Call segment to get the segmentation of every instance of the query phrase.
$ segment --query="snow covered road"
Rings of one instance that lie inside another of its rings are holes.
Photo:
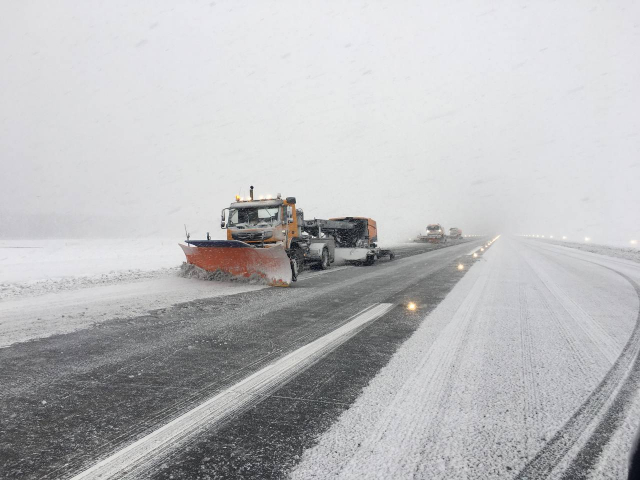
[[[317,446],[307,451],[292,478],[540,478],[591,475],[595,478],[625,478],[626,464],[633,437],[639,426],[637,354],[640,342],[634,335],[638,324],[640,264],[551,246],[505,239],[496,243],[462,280],[397,353],[346,413],[321,437]]]
[[[206,288],[217,290],[218,282],[201,282],[195,290],[199,299],[150,311],[139,316],[119,319],[110,317],[97,324],[86,323],[71,332],[11,345],[0,350],[3,388],[0,393],[0,477],[49,478],[70,477],[87,469],[166,425],[267,366],[322,337],[338,331],[352,317],[372,305],[384,303],[395,305],[402,303],[399,296],[440,275],[447,280],[428,290],[434,308],[463,274],[456,271],[457,260],[470,246],[462,244],[436,249],[429,247],[400,249],[397,260],[363,268],[338,268],[323,272],[311,272],[293,289],[266,289],[207,298]],[[407,322],[396,307],[335,350],[337,356],[358,345],[370,332],[377,333],[381,350],[371,349],[371,342],[361,354],[372,355],[353,378],[353,371],[330,375],[335,382],[325,381],[323,387],[340,385],[344,400],[321,403],[329,409],[322,418],[334,418],[343,410],[394,351],[398,344],[414,330],[420,317],[414,314]],[[270,402],[284,397],[246,392],[230,411],[226,422],[240,422],[247,430],[246,408],[269,408]],[[298,442],[290,450],[275,442],[260,449],[266,453],[284,455],[275,467],[283,473],[289,462],[309,442]],[[158,475],[175,466],[188,468],[184,478],[193,477],[191,466],[167,460],[184,451],[170,449],[147,468]],[[220,441],[228,427],[208,419],[194,430],[213,431]],[[96,301],[111,285],[58,292],[58,298],[95,291]],[[133,297],[143,297],[148,278],[132,286]],[[235,462],[217,462],[218,470],[245,468]],[[119,304],[127,299],[126,291],[103,298]],[[308,401],[293,399],[290,404],[302,409],[309,407]],[[295,371],[295,380],[304,379],[307,367]],[[221,442],[207,442],[208,448],[228,448]],[[282,393],[297,382],[290,381],[276,391]],[[36,303],[48,295],[28,297]],[[247,460],[256,453],[247,445]],[[405,324],[394,324],[389,317],[397,317]],[[324,359],[334,354],[323,348]],[[299,423],[300,433],[310,425]],[[163,301],[171,301],[169,288]],[[57,326],[62,329],[68,327],[63,320]],[[264,476],[264,469],[258,469],[256,476]],[[314,373],[317,363],[307,370]],[[246,435],[244,441],[258,437]]]
[[[480,241],[428,251],[401,250],[396,261],[365,268],[345,268],[311,273],[291,289],[265,289],[196,300],[144,314],[0,349],[3,388],[0,392],[0,477],[46,478],[99,477],[98,465],[106,465],[115,478],[475,478],[624,478],[631,441],[640,424],[639,318],[640,263],[534,241],[501,238],[475,260],[469,253]],[[381,310],[371,318],[361,316],[378,305]],[[416,310],[407,310],[408,301],[417,304]]]

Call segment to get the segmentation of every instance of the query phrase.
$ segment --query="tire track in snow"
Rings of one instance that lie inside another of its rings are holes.
[[[639,348],[629,374],[625,379],[615,398],[611,403],[587,442],[574,458],[570,465],[563,474],[562,478],[568,480],[579,478],[582,472],[590,472],[594,470],[606,444],[610,441],[615,432],[622,424],[627,416],[626,414],[640,388],[640,348]],[[640,345],[640,309],[639,311],[634,332],[637,337],[636,342]],[[634,287],[640,301],[640,285],[627,278]]]
[[[524,402],[525,412],[524,422],[527,431],[534,431],[533,425],[537,424],[539,413],[542,408],[541,404],[533,366],[533,354],[532,335],[528,307],[527,292],[523,284],[520,284],[519,289],[520,321],[520,331],[522,355],[522,375],[524,394]],[[528,436],[525,441],[525,447],[529,452],[530,444]]]
[[[424,438],[420,452],[417,454],[417,458],[423,458],[425,450],[429,445],[433,445],[438,434],[442,429],[442,425],[447,411],[454,387],[454,381],[457,377],[461,362],[462,353],[468,347],[470,334],[473,321],[467,321],[462,333],[458,344],[453,351],[449,366],[443,370],[435,387],[437,392],[437,403],[432,416],[432,421],[428,423],[427,428],[424,433]],[[425,465],[418,462],[414,472],[414,476],[419,478],[424,476]],[[420,393],[427,395],[427,391],[424,390]]]
[[[438,396],[438,402],[435,411],[431,414],[432,420],[426,424],[419,452],[415,455],[413,462],[416,466],[412,474],[412,478],[427,478],[432,474],[431,467],[427,462],[422,461],[433,449],[442,433],[443,429],[455,390],[460,377],[460,372],[466,353],[473,349],[471,339],[473,333],[477,334],[484,329],[490,320],[485,316],[477,315],[478,311],[477,306],[481,301],[495,296],[496,283],[495,278],[499,275],[494,258],[485,274],[477,281],[480,285],[478,290],[473,290],[478,294],[468,306],[468,310],[466,314],[467,320],[463,333],[458,343],[453,350],[452,361],[448,369],[441,374],[441,386],[435,389]],[[423,398],[427,398],[434,385],[424,383],[420,394]]]
[[[580,440],[590,433],[585,443],[576,454],[568,467],[563,473],[563,478],[585,478],[596,464],[604,447],[624,418],[632,397],[637,394],[640,384],[640,312],[639,310],[634,329],[621,353],[611,368],[596,388],[565,424],[519,473],[516,478],[524,480],[548,478]],[[620,272],[616,272],[632,285],[640,302],[640,286],[634,281]]]
[[[573,322],[589,339],[597,349],[602,358],[611,366],[617,357],[616,352],[621,351],[615,339],[590,315],[580,307],[544,272],[538,267],[532,264],[530,260],[523,256],[523,258],[529,268],[535,275],[541,284],[562,307],[567,312],[568,316]]]
[[[455,373],[460,364],[460,356],[467,345],[476,306],[482,296],[487,284],[487,274],[477,280],[462,304],[456,311],[448,326],[440,335],[416,367],[413,373],[398,392],[382,419],[362,444],[358,452],[349,460],[340,473],[341,477],[357,477],[361,467],[367,460],[359,457],[377,456],[376,446],[392,444],[397,456],[406,459],[401,465],[396,465],[397,470],[383,472],[386,478],[406,478],[416,474],[424,448],[440,427],[455,378]],[[423,400],[418,408],[402,414],[405,410],[404,401],[413,398],[422,398]],[[422,423],[409,421],[415,417],[429,420]],[[385,438],[397,439],[398,441],[385,442]]]
[[[550,279],[539,269],[534,267],[528,259],[521,255],[525,265],[532,274],[531,278],[537,281],[538,285],[533,285],[533,289],[537,292],[541,304],[549,317],[555,319],[553,323],[566,343],[569,350],[576,361],[576,365],[586,379],[590,379],[595,385],[601,378],[594,370],[593,349],[586,349],[581,340],[565,321],[569,319],[571,324],[576,326],[592,343],[600,354],[601,363],[608,365],[612,364],[614,359],[611,354],[605,354],[604,343],[609,347],[618,349],[610,346],[616,342],[598,326],[593,325],[597,323],[589,314],[577,315],[573,309],[567,307],[568,297],[556,287],[550,285]],[[556,301],[567,313],[567,317],[559,317],[557,310],[550,302],[550,298]],[[606,338],[600,342],[594,333],[595,330],[600,330]]]
[[[558,301],[570,316],[598,349],[603,357],[611,364],[616,360],[619,347],[616,342],[604,328],[590,315],[563,291],[547,274],[537,267],[529,264],[544,285]]]
[[[582,375],[584,379],[588,379],[595,385],[600,378],[594,371],[593,368],[588,368],[593,364],[591,356],[589,355],[590,351],[586,351],[583,345],[577,337],[573,330],[569,328],[565,322],[565,319],[558,316],[557,312],[550,303],[548,299],[535,285],[533,288],[536,293],[541,304],[547,313],[548,317],[554,320],[552,323],[556,328],[560,336],[567,346],[568,351],[574,359],[575,365]]]

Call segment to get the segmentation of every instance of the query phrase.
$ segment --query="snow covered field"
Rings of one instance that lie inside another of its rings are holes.
[[[184,259],[176,240],[151,239],[135,240],[80,240],[0,241],[0,347],[23,341],[86,328],[93,324],[116,318],[130,318],[186,301],[260,289],[264,286],[233,283],[209,282],[181,277],[179,267]]]
[[[167,269],[178,267],[185,258],[175,239],[131,239],[55,240],[0,240],[0,300],[17,295],[34,295],[56,291],[156,276]]]
[[[640,263],[640,249],[637,247],[629,247],[606,245],[572,242],[549,239],[536,239],[536,241],[567,247],[593,253],[631,260]]]
[[[640,424],[640,399],[635,396],[621,408],[618,399],[630,380],[633,355],[624,358],[623,349],[637,328],[639,303],[634,286],[616,271],[640,283],[640,266],[631,262],[544,244],[501,239],[482,257],[373,380],[356,401],[320,439],[316,446],[306,451],[300,464],[292,474],[292,478],[514,478],[541,452],[544,463],[535,464],[523,478],[548,478],[568,468],[595,472],[594,478],[624,478],[632,440]],[[611,435],[592,435],[604,425]],[[615,416],[610,414],[615,402]]]

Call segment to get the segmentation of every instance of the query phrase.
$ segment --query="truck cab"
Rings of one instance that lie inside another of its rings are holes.
[[[427,240],[432,243],[438,243],[446,241],[445,231],[443,227],[439,224],[431,224],[426,227],[427,233]]]
[[[299,222],[302,212],[296,210],[296,197],[289,197],[282,199],[279,195],[275,198],[268,197],[266,198],[254,199],[252,194],[249,198],[243,199],[236,196],[236,202],[232,203],[229,208],[223,210],[221,216],[221,227],[227,229],[227,240],[238,240],[254,246],[267,247],[283,243],[286,249],[291,247],[293,239],[301,236],[301,228]]]
[[[227,228],[227,241],[239,241],[254,247],[267,248],[282,245],[292,264],[292,271],[294,280],[305,265],[317,265],[325,270],[333,260],[333,239],[322,240],[312,238],[307,234],[303,235],[304,224],[304,212],[296,207],[296,197],[290,197],[282,198],[279,193],[275,198],[269,195],[255,199],[253,192],[253,187],[250,187],[250,196],[246,198],[236,197],[236,201],[231,203],[230,207],[222,210],[221,217],[221,228]]]

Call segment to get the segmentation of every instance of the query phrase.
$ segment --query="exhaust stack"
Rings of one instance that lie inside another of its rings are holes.
[[[253,194],[254,187],[252,186],[250,186],[250,198],[252,202],[254,199],[254,192]]]

